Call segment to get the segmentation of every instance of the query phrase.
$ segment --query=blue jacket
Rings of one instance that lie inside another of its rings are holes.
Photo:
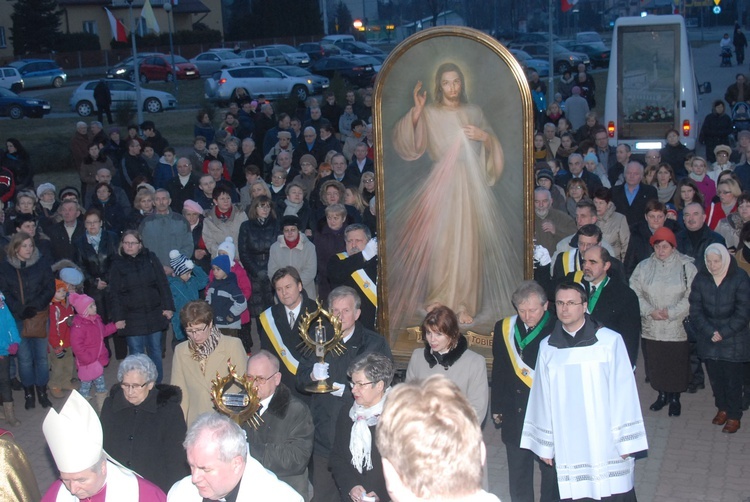
[[[0,356],[9,356],[8,349],[11,344],[20,344],[21,339],[18,331],[16,322],[11,313],[9,308],[5,304],[5,296],[0,292],[0,300],[2,303],[2,307],[0,307]]]
[[[180,321],[179,313],[184,305],[188,303],[199,299],[199,294],[206,286],[208,282],[208,277],[201,267],[194,266],[191,277],[188,281],[184,281],[179,277],[170,276],[167,278],[172,295],[175,308],[175,313],[171,320],[175,338],[183,341],[186,337]]]
[[[247,309],[247,301],[239,287],[235,273],[230,272],[226,278],[219,280],[215,278],[210,283],[206,293],[206,301],[212,306],[214,313],[214,320],[217,327],[224,328],[239,329],[241,325],[240,315]]]

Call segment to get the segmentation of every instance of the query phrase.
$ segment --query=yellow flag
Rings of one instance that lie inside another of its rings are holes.
[[[152,7],[149,0],[145,0],[140,16],[145,20],[146,25],[148,29],[156,33],[160,33],[160,29],[157,21]]]

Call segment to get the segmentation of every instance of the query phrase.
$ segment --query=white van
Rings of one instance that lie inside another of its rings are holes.
[[[326,43],[335,45],[339,45],[343,42],[356,42],[355,36],[347,34],[342,35],[327,35],[321,39],[321,43]]]
[[[665,135],[670,128],[680,132],[680,141],[690,149],[694,149],[699,130],[698,119],[698,102],[692,58],[683,17],[679,15],[649,15],[644,17],[619,17],[615,23],[606,92],[604,120],[611,147],[624,142],[629,144],[634,153],[641,154],[651,149],[661,149],[666,143]]]
[[[0,87],[5,88],[17,93],[21,91],[24,87],[24,81],[16,68],[10,67],[0,67]]]

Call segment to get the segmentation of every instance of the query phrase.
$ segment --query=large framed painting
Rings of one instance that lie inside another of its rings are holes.
[[[427,29],[400,43],[383,65],[376,85],[374,122],[380,272],[378,330],[389,338],[397,359],[407,358],[421,342],[418,327],[429,309],[440,303],[457,312],[463,330],[475,350],[491,356],[491,334],[496,320],[513,313],[511,293],[524,278],[531,278],[532,210],[532,100],[523,70],[506,48],[484,33],[468,28],[452,26]]]

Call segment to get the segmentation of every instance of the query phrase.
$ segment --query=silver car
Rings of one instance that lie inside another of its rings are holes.
[[[223,70],[207,79],[204,85],[205,95],[209,100],[224,102],[233,99],[237,90],[243,89],[251,96],[263,95],[267,98],[280,98],[293,97],[301,101],[306,100],[308,96],[319,92],[329,87],[328,79],[308,74],[296,77],[295,73],[303,72],[308,73],[304,70],[293,66],[284,72],[283,67],[254,66],[228,69]]]
[[[210,75],[217,71],[228,68],[244,66],[251,66],[255,64],[250,60],[242,57],[230,50],[226,49],[224,50],[211,50],[200,54],[189,60],[198,68],[201,75]]]
[[[240,56],[251,60],[258,65],[263,65],[274,66],[287,64],[284,56],[278,49],[270,48],[257,48],[253,49],[248,49],[240,52]]]
[[[287,65],[297,65],[306,66],[310,64],[310,59],[308,54],[298,51],[296,48],[289,45],[281,44],[272,44],[259,47],[260,48],[274,48],[279,50],[284,55]]]
[[[69,101],[71,110],[86,118],[97,111],[94,95],[94,89],[100,80],[95,80],[82,83],[74,92]],[[170,93],[149,89],[141,87],[141,108],[146,112],[157,113],[167,109],[175,109],[178,100]],[[105,79],[111,93],[113,110],[121,106],[134,106],[136,99],[136,93],[135,84],[127,80],[115,79]]]

